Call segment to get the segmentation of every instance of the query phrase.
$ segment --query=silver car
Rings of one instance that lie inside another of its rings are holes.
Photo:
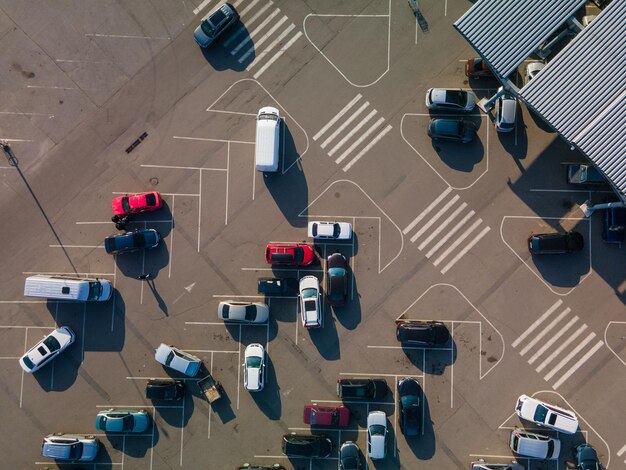
[[[65,349],[71,345],[75,341],[75,336],[73,332],[69,327],[64,326],[58,328],[45,337],[22,356],[19,361],[20,365],[25,372],[32,373],[38,370],[52,360]]]
[[[204,48],[210,46],[222,33],[239,19],[239,15],[233,6],[229,3],[225,3],[204,18],[194,32],[194,38],[198,45]]]
[[[155,360],[164,366],[169,367],[188,376],[192,377],[196,376],[203,362],[198,358],[173,346],[164,344],[163,343],[156,349],[155,356]]]
[[[425,102],[428,109],[440,111],[465,112],[470,112],[474,109],[476,100],[474,94],[460,89],[432,88],[427,90],[426,95]]]
[[[269,315],[269,309],[268,305],[261,303],[240,302],[240,301],[227,300],[219,303],[218,308],[218,318],[225,321],[253,323],[264,323],[268,321]]]
[[[42,445],[42,456],[57,460],[68,461],[78,461],[85,462],[94,460],[99,450],[99,440],[92,435],[55,433],[44,437]]]

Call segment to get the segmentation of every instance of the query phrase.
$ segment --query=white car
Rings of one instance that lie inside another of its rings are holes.
[[[496,102],[496,108],[495,127],[498,132],[510,132],[514,130],[515,126],[517,106],[517,102],[516,98],[508,94],[504,94],[499,97]]]
[[[261,303],[240,302],[240,301],[227,300],[219,303],[218,310],[218,318],[225,321],[256,323],[264,323],[268,321],[269,313],[269,309],[268,305]]]
[[[368,414],[367,421],[367,435],[368,455],[370,459],[381,459],[385,458],[386,454],[387,420],[386,415],[383,411],[373,411]]]
[[[318,278],[310,275],[302,278],[299,282],[299,295],[302,323],[305,328],[319,328],[323,326],[323,318],[321,310],[321,301],[320,286]]]
[[[32,373],[38,370],[52,360],[60,353],[74,342],[75,336],[72,330],[68,327],[60,327],[53,331],[34,346],[20,358],[19,363],[23,370],[28,373]]]
[[[524,84],[527,84],[547,65],[543,62],[535,61],[536,62],[531,62],[527,65],[525,75]]]
[[[243,364],[244,370],[244,386],[247,390],[253,392],[260,391],[264,388],[265,374],[265,350],[261,344],[254,343],[247,346],[244,353],[244,358],[245,360]]]
[[[155,360],[164,366],[169,367],[188,376],[192,377],[196,376],[203,362],[198,358],[184,351],[178,349],[173,346],[164,344],[163,343],[156,349],[155,356]]]
[[[573,412],[535,399],[526,395],[521,395],[518,399],[515,410],[519,417],[523,419],[548,428],[568,434],[576,434],[579,425],[577,417]]]
[[[440,111],[465,112],[471,112],[475,106],[476,99],[474,94],[460,89],[432,88],[427,90],[426,95],[425,102],[428,109]]]
[[[352,236],[352,224],[345,222],[312,221],[308,225],[308,237],[316,239],[350,240]]]

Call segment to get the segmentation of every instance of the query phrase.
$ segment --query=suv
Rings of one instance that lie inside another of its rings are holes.
[[[555,254],[576,252],[582,250],[584,246],[584,241],[583,237],[579,232],[573,231],[562,233],[532,234],[528,239],[528,246],[531,254]]]
[[[346,400],[356,399],[367,400],[377,400],[382,398],[386,395],[388,390],[386,381],[383,379],[339,379],[337,382],[337,394],[339,398]]]
[[[601,468],[596,450],[588,443],[582,443],[576,447],[577,470],[601,470]]]
[[[172,401],[170,400],[179,400],[184,397],[185,387],[182,381],[171,379],[149,379],[146,384],[145,394],[147,399],[155,400],[155,399]]]
[[[142,229],[121,234],[115,235],[105,238],[104,242],[104,246],[106,253],[111,254],[136,251],[142,249],[149,249],[156,248],[160,241],[160,237],[157,231],[153,229]]]
[[[578,428],[578,420],[576,416],[573,412],[535,399],[526,395],[521,395],[518,399],[515,410],[520,418],[551,429],[568,434],[575,434]]]
[[[313,248],[307,244],[291,243],[271,243],[266,246],[265,255],[265,259],[267,263],[272,265],[293,266],[307,266],[313,263],[315,256]]]
[[[323,314],[321,310],[321,298],[319,281],[317,277],[313,276],[306,276],[300,279],[299,286],[300,309],[301,313],[302,323],[305,328],[319,328],[323,327]]]
[[[446,344],[450,338],[450,334],[444,323],[436,321],[398,321],[396,324],[396,334],[397,340],[403,343],[426,346],[438,346]]]
[[[51,458],[56,460],[71,461],[80,461],[85,462],[94,460],[99,450],[99,440],[92,435],[81,435],[58,433],[47,435],[43,438],[42,449],[42,456]]]
[[[510,440],[509,444],[512,451],[523,456],[549,460],[558,459],[560,451],[561,444],[560,440],[543,435],[525,431],[515,428],[510,435]]]
[[[603,240],[609,243],[621,243],[625,241],[626,235],[625,229],[626,223],[626,208],[622,207],[612,207],[605,210],[604,225],[602,235]]]
[[[239,15],[233,6],[228,3],[224,3],[217,9],[208,15],[202,20],[200,25],[194,30],[194,38],[199,46],[205,48],[211,45],[222,33],[239,19]]]
[[[477,129],[473,122],[460,119],[432,119],[427,130],[427,134],[434,140],[448,140],[466,143],[473,141],[476,136]]]
[[[516,117],[517,105],[517,101],[515,97],[507,94],[503,94],[497,99],[495,107],[496,107],[495,126],[497,132],[510,132],[514,130]]]
[[[282,442],[282,450],[284,454],[290,457],[290,456],[313,458],[325,458],[331,455],[332,447],[332,443],[331,439],[324,435],[299,435],[294,433],[284,435]]]

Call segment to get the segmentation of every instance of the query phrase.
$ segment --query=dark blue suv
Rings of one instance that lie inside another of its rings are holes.
[[[603,240],[610,243],[621,243],[625,241],[626,235],[626,208],[622,207],[612,207],[605,210],[604,225],[602,235]]]

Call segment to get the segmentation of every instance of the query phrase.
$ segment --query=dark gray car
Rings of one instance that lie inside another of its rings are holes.
[[[160,237],[157,231],[153,229],[142,229],[112,236],[105,239],[104,242],[105,251],[110,254],[136,251],[142,249],[149,249],[157,247],[160,241]]]
[[[227,29],[239,19],[239,15],[233,6],[228,3],[224,3],[217,9],[203,19],[200,25],[194,30],[194,38],[198,45],[204,48],[209,46]]]
[[[350,441],[345,441],[341,446],[339,452],[339,470],[359,470],[362,468],[359,448],[354,442]]]
[[[464,143],[468,143],[475,139],[477,130],[476,126],[473,122],[461,119],[431,119],[428,129],[428,135],[434,140],[449,140]]]

